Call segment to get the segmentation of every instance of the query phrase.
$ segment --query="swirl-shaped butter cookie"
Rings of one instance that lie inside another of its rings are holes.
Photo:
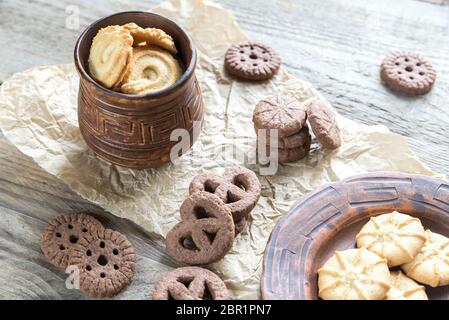
[[[128,63],[133,53],[133,38],[127,30],[119,26],[110,26],[100,30],[93,40],[88,61],[90,75],[101,84],[107,88],[112,88],[121,82],[126,72]]]
[[[134,52],[131,61],[130,66],[124,78],[121,90],[123,93],[134,94],[146,94],[161,90],[168,87],[176,82],[181,77],[183,70],[178,60],[175,59],[170,52],[155,46],[148,45],[146,46],[134,48]]]
[[[143,28],[134,23],[130,23],[123,26],[130,33],[134,40],[133,46],[136,47],[143,44],[157,46],[166,50],[175,55],[177,54],[177,50],[173,38],[162,30],[155,28]]]

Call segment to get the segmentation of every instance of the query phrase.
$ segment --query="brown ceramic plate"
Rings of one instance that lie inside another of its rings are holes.
[[[425,228],[449,237],[449,182],[425,176],[385,172],[378,172],[353,177],[334,184],[327,185],[304,197],[292,207],[291,211],[279,221],[272,233],[265,252],[261,285],[261,294],[264,299],[318,300],[317,271],[337,250],[344,250],[355,247],[355,236],[371,216],[387,213],[395,210],[415,216],[421,220]],[[449,299],[449,286],[435,288],[425,287],[429,299]]]

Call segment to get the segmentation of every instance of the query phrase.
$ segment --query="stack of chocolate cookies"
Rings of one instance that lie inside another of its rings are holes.
[[[285,163],[297,161],[302,159],[309,153],[311,144],[311,137],[309,133],[309,128],[306,123],[307,117],[307,109],[304,105],[294,98],[289,96],[278,95],[261,100],[257,105],[254,112],[253,119],[254,125],[258,139],[258,147],[266,146],[266,156],[272,159],[273,155],[273,150],[277,149],[279,163]]]
[[[263,154],[259,148],[265,147],[265,156],[272,161],[276,156],[273,152],[277,150],[277,159],[279,163],[285,163],[294,162],[303,159],[309,154],[312,140],[309,129],[309,125],[317,139],[326,149],[337,149],[341,144],[340,131],[334,114],[324,103],[316,101],[307,106],[291,96],[283,95],[277,95],[261,100],[256,106],[253,117],[254,127],[257,135],[259,152],[259,156]]]

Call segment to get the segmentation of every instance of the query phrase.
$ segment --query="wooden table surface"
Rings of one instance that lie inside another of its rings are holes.
[[[344,116],[369,125],[384,124],[394,132],[404,135],[412,148],[422,160],[438,173],[449,174],[449,45],[449,0],[378,0],[374,1],[354,0],[254,0],[250,1],[220,0],[222,6],[233,11],[241,27],[250,37],[270,44],[279,51],[288,70],[298,77],[311,82],[334,106]],[[85,211],[93,212],[103,221],[127,234],[135,245],[139,258],[139,270],[135,284],[121,298],[150,298],[155,267],[176,265],[164,254],[164,248],[158,241],[150,239],[139,227],[127,221],[116,218],[84,200],[69,190],[64,184],[41,169],[29,158],[23,155],[0,135],[0,298],[21,299],[38,299],[81,298],[78,292],[66,290],[64,284],[65,274],[47,263],[40,252],[37,238],[46,221],[62,212]],[[0,84],[14,73],[36,66],[71,62],[75,41],[83,29],[96,19],[115,12],[130,10],[148,10],[160,1],[154,0],[102,0],[98,1],[78,0],[51,1],[47,0],[0,0]],[[434,65],[438,74],[437,84],[430,95],[418,98],[407,98],[388,91],[379,82],[378,69],[382,58],[391,50],[407,50],[423,53]],[[73,10],[79,10],[80,28],[66,27],[66,20]]]

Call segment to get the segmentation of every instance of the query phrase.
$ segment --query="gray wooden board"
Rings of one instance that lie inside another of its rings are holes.
[[[369,1],[339,0],[263,1],[222,0],[217,2],[234,12],[241,27],[250,37],[270,44],[281,53],[285,65],[291,73],[314,84],[342,115],[362,123],[386,125],[394,132],[404,135],[412,148],[424,162],[439,173],[449,174],[449,160],[446,154],[449,148],[449,55],[449,0],[383,0]],[[91,211],[108,226],[124,232],[135,245],[138,255],[138,272],[132,286],[118,298],[146,299],[150,297],[153,283],[160,273],[155,271],[177,265],[164,254],[164,248],[161,239],[151,239],[139,227],[128,221],[116,218],[77,196],[58,180],[42,170],[29,158],[23,155],[0,134],[0,298],[21,299],[81,299],[79,292],[67,290],[64,285],[65,273],[53,267],[43,258],[38,245],[40,231],[48,220],[63,212]],[[148,10],[160,1],[150,0],[94,1],[0,0],[0,84],[14,73],[39,65],[47,65],[72,62],[72,47],[83,28],[98,18],[115,12],[127,10]],[[392,50],[408,50],[422,53],[433,63],[438,73],[437,84],[430,95],[419,98],[409,98],[389,92],[379,81],[379,65],[383,57]],[[67,7],[74,4],[79,8],[80,28],[75,30],[66,27]]]

